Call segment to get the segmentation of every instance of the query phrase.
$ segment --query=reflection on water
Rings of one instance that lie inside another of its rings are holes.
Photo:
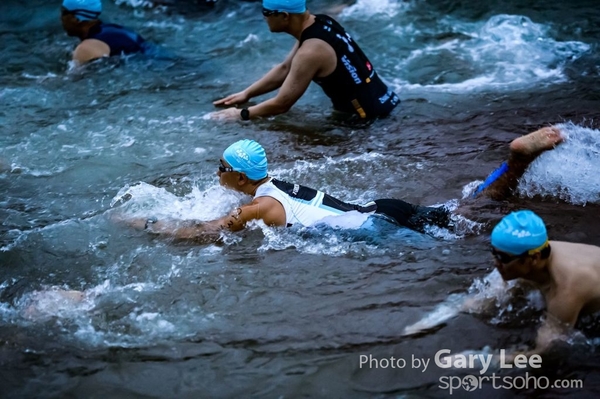
[[[546,220],[553,239],[598,244],[600,236],[600,180],[598,170],[598,15],[594,3],[512,1],[501,4],[385,0],[350,2],[337,16],[372,59],[380,75],[397,89],[403,103],[391,117],[365,126],[341,126],[330,113],[329,100],[313,86],[288,114],[252,123],[223,123],[206,120],[214,99],[242,89],[286,56],[293,40],[269,32],[260,13],[260,2],[220,1],[210,9],[179,3],[176,9],[104,2],[106,20],[130,26],[178,56],[177,61],[136,56],[103,60],[72,71],[67,60],[75,43],[60,30],[56,3],[38,0],[26,10],[19,2],[7,1],[0,25],[4,43],[0,79],[0,263],[0,350],[8,397],[122,396],[199,397],[396,397],[401,394],[443,396],[437,385],[441,370],[359,370],[358,355],[366,353],[429,357],[442,347],[460,352],[531,344],[542,307],[535,293],[518,286],[506,288],[492,271],[487,235],[494,220],[514,208],[532,208]],[[117,215],[202,220],[218,217],[249,198],[219,188],[215,173],[220,153],[231,141],[253,137],[266,147],[272,176],[318,188],[344,200],[360,203],[390,196],[425,205],[446,205],[452,209],[506,158],[510,140],[547,124],[559,124],[569,139],[534,162],[519,184],[519,196],[506,203],[478,204],[469,215],[455,215],[456,231],[433,229],[422,235],[374,218],[351,225],[275,229],[256,223],[242,233],[223,235],[219,243],[197,246],[170,242],[119,224]],[[574,338],[567,354],[545,356],[543,371],[548,377],[568,374],[585,379],[584,392],[592,395],[599,390],[596,320],[583,320],[584,340]],[[479,313],[462,313],[456,304],[469,293],[488,305]],[[314,0],[309,8],[318,13],[341,4]],[[405,328],[416,325],[424,331],[404,337]]]

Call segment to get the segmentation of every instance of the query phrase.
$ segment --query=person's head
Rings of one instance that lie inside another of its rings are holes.
[[[64,29],[69,36],[79,37],[83,39],[87,34],[89,27],[97,24],[100,15],[102,11],[102,5],[101,0],[63,0],[61,10],[61,21]]]
[[[495,258],[495,265],[505,281],[521,277],[525,278],[532,273],[540,270],[545,265],[543,261],[549,257],[550,251],[546,227],[542,219],[531,210],[521,210],[505,216],[495,227],[492,232],[491,238],[492,252]]]
[[[260,144],[253,140],[244,139],[236,142],[225,149],[222,156],[217,174],[221,185],[232,189],[250,194],[259,182],[267,177],[268,161],[264,149]]]
[[[268,25],[271,32],[283,32],[288,30],[291,18],[295,15],[300,15],[306,13],[306,0],[263,0],[262,4],[263,6],[263,15]]]

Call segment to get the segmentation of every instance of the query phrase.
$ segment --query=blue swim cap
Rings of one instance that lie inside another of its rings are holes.
[[[250,180],[259,180],[267,176],[267,169],[268,165],[266,155],[264,149],[260,144],[253,140],[244,139],[236,142],[229,146],[223,153],[223,159],[236,171],[244,173]]]
[[[101,0],[63,0],[62,6],[66,9],[70,11],[80,20],[89,20],[98,18],[102,10],[102,5]]]
[[[547,244],[548,240],[547,231],[543,220],[533,212],[529,210],[524,210],[511,213],[503,218],[495,227],[492,232],[491,239],[491,243],[493,247],[500,251],[515,255],[520,255],[526,252],[540,250]]]
[[[263,7],[269,10],[278,11],[282,11],[292,13],[304,13],[306,10],[306,0],[263,0]]]

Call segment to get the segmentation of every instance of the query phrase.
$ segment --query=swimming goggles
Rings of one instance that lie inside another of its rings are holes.
[[[218,167],[218,169],[221,173],[230,172],[234,172],[235,170],[231,167],[226,167],[221,160],[220,163]]]
[[[264,8],[263,7],[262,12],[263,16],[265,17],[269,17],[273,15],[276,15],[280,13],[280,11],[275,10],[271,10]]]

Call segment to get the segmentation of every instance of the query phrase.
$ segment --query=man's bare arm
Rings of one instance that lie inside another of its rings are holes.
[[[226,106],[242,104],[254,97],[267,93],[277,89],[282,85],[289,73],[293,59],[298,49],[298,43],[296,43],[284,61],[274,67],[266,74],[264,76],[241,92],[235,93],[213,102],[214,105],[219,106]]]
[[[124,219],[118,216],[113,217],[114,220],[124,222],[130,226],[139,229],[143,229],[153,234],[168,236],[177,240],[185,240],[205,242],[213,242],[219,239],[222,231],[238,231],[243,229],[249,221],[260,218],[258,203],[254,202],[234,209],[226,215],[218,219],[210,221],[186,220],[176,220],[164,219],[158,220],[154,218],[143,219],[139,218],[133,219]]]
[[[521,352],[516,352],[506,356],[506,363],[511,362],[517,354],[524,354],[528,356],[535,354],[540,354],[548,350],[554,342],[558,341],[565,340],[569,332],[574,326],[582,307],[582,303],[581,298],[575,295],[567,295],[559,294],[547,299],[547,312],[542,324],[538,329],[534,348]]]
[[[330,46],[319,40],[307,40],[297,52],[291,63],[290,70],[286,78],[276,96],[270,99],[249,108],[250,117],[277,115],[288,111],[304,93],[315,76],[326,67],[327,60],[336,55]],[[328,57],[324,56],[326,53]]]

